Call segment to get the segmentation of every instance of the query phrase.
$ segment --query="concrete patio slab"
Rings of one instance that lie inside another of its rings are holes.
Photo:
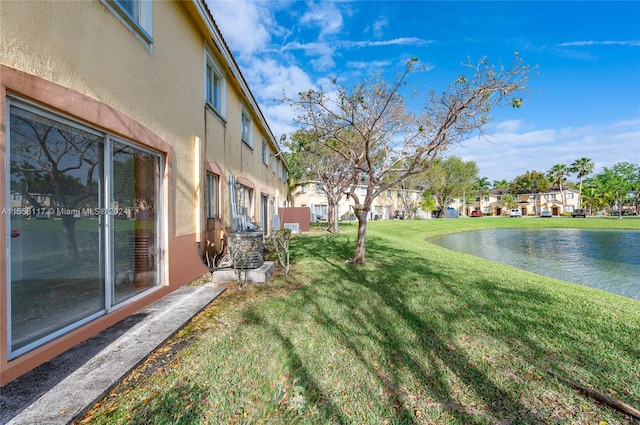
[[[47,425],[68,424],[106,394],[128,373],[143,361],[154,350],[179,330],[193,317],[224,291],[226,287],[210,284],[202,286],[184,286],[144,309],[75,347],[36,369],[0,388],[0,424],[21,425]]]

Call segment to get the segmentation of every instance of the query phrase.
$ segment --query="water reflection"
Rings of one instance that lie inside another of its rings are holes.
[[[449,249],[467,253],[551,277],[600,289],[640,300],[640,231],[622,230],[550,229],[490,229],[481,231],[453,234],[430,238],[430,242]]]

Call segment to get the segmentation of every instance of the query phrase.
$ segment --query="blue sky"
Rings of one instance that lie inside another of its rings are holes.
[[[411,75],[409,82],[424,94],[431,90],[441,91],[466,70],[461,64],[469,57],[475,61],[487,55],[492,63],[510,63],[516,50],[527,65],[538,66],[539,75],[531,81],[524,106],[519,109],[508,108],[497,110],[484,138],[475,136],[446,152],[478,163],[481,175],[493,180],[513,178],[530,170],[546,172],[556,163],[570,163],[583,156],[593,159],[597,172],[618,162],[627,161],[640,164],[640,2],[524,1],[457,2],[415,1],[207,1],[214,17],[235,57],[275,136],[294,131],[293,112],[289,105],[276,101],[284,91],[291,96],[302,90],[328,88],[328,77],[336,77],[348,88],[379,72],[390,82],[410,57],[417,57],[426,70]]]

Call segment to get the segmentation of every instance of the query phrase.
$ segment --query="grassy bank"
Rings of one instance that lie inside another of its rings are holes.
[[[89,412],[85,423],[193,424],[198,423],[326,423],[389,424],[412,423],[457,424],[599,424],[632,424],[632,418],[592,399],[548,374],[548,370],[640,408],[640,305],[638,301],[555,280],[434,246],[424,239],[438,234],[492,227],[573,227],[639,228],[640,220],[488,218],[371,223],[368,230],[367,263],[364,267],[343,262],[354,254],[355,226],[343,226],[343,233],[337,236],[318,233],[295,236],[291,244],[292,269],[287,281],[280,275],[265,285],[229,289]]]

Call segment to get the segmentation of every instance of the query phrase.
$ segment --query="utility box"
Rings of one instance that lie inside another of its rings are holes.
[[[295,224],[300,232],[309,232],[311,229],[310,222],[311,224],[311,212],[309,207],[282,207],[277,210],[280,217],[280,222],[283,228],[295,229]]]

